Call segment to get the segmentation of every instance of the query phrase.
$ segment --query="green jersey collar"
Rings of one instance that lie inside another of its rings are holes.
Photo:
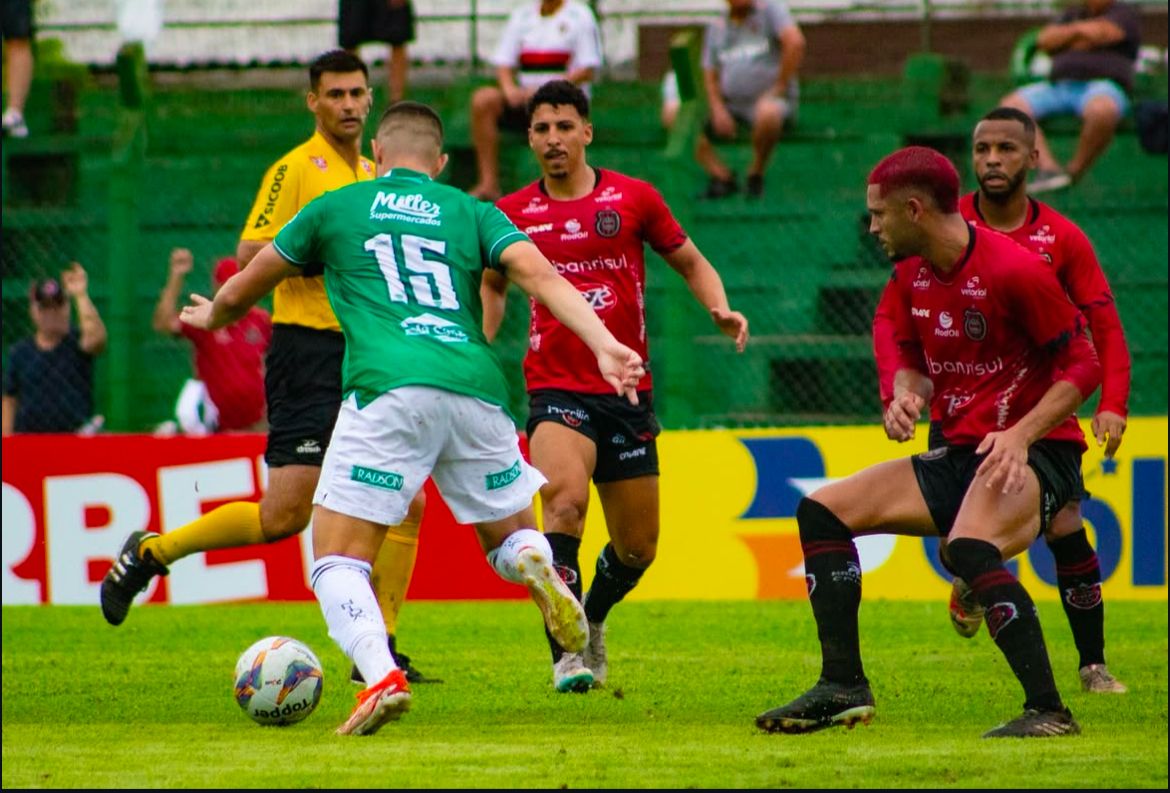
[[[396,167],[387,172],[382,178],[408,179],[414,181],[423,181],[427,182],[432,181],[431,177],[425,173],[402,167]]]

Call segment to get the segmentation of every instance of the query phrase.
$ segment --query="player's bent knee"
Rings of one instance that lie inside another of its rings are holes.
[[[587,503],[573,498],[559,498],[555,497],[546,503],[544,508],[545,530],[571,534],[579,537],[583,528],[587,509]]]
[[[311,518],[311,504],[308,509],[292,508],[282,508],[270,510],[265,510],[262,504],[261,511],[261,529],[267,543],[273,543],[298,534],[306,528]]]
[[[1046,528],[1043,534],[1046,541],[1050,543],[1076,533],[1083,528],[1083,520],[1079,500],[1069,503],[1057,513]]]

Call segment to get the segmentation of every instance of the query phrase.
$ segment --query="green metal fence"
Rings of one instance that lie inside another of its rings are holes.
[[[864,178],[876,160],[924,129],[968,171],[963,153],[970,125],[1009,87],[1009,76],[972,74],[965,76],[965,101],[942,111],[936,94],[908,92],[909,81],[866,77],[809,80],[804,85],[800,123],[777,148],[763,200],[698,201],[703,180],[684,139],[670,144],[658,121],[657,85],[604,82],[595,89],[592,162],[650,180],[659,186],[697,244],[720,269],[733,305],[748,314],[754,335],[746,354],[736,355],[665,263],[649,253],[648,327],[662,423],[669,428],[872,421],[879,413],[868,329],[874,303],[890,267],[864,231]],[[62,130],[4,146],[4,233],[1,251],[4,348],[29,331],[26,307],[27,282],[78,259],[90,270],[93,296],[109,327],[112,345],[98,367],[98,402],[111,430],[145,431],[168,418],[182,382],[191,372],[189,347],[151,331],[150,312],[166,277],[168,252],[177,245],[194,250],[197,266],[187,285],[204,289],[214,259],[232,252],[266,165],[311,132],[299,68],[284,86],[251,89],[160,79],[135,102],[111,76],[77,78],[75,129],[68,130],[68,100],[51,69],[38,77],[40,127],[53,128],[47,117],[60,118]],[[1093,241],[1116,294],[1134,360],[1133,413],[1163,415],[1167,412],[1167,161],[1142,152],[1132,131],[1126,128],[1081,185],[1051,197],[1054,204],[1080,224]],[[433,103],[448,121],[453,159],[445,179],[469,185],[472,174],[466,102],[474,83],[465,79],[417,88],[417,98]],[[520,362],[527,341],[525,302],[515,296],[497,343],[513,378],[515,410],[525,414]],[[521,137],[504,137],[501,161],[511,189],[536,177],[536,169]],[[750,152],[743,142],[726,146],[726,158],[741,170]],[[1058,153],[1068,154],[1075,141],[1070,132],[1052,138]]]

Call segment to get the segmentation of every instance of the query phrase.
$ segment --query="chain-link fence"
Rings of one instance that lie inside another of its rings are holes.
[[[721,273],[732,301],[750,320],[754,337],[746,354],[736,355],[666,264],[649,252],[647,310],[660,414],[667,428],[872,421],[879,413],[868,323],[890,265],[865,234],[864,179],[877,159],[906,142],[904,85],[898,78],[825,78],[804,82],[800,123],[779,143],[761,200],[698,201],[704,178],[692,161],[666,160],[657,85],[636,82],[600,84],[595,92],[593,163],[647,179],[661,188],[685,227]],[[172,417],[175,397],[191,371],[189,346],[151,330],[151,310],[165,281],[170,248],[192,249],[197,265],[186,286],[206,293],[214,259],[232,253],[263,173],[272,160],[308,136],[313,121],[304,107],[304,69],[268,73],[263,83],[247,71],[156,79],[141,112],[145,127],[138,166],[123,134],[128,119],[112,76],[87,77],[79,83],[73,113],[53,105],[71,98],[45,81],[41,112],[65,129],[4,146],[4,234],[0,254],[4,306],[3,347],[28,334],[27,287],[31,278],[55,274],[73,259],[90,271],[91,292],[109,327],[112,348],[98,361],[97,402],[111,430],[145,431]],[[1050,199],[1091,236],[1114,290],[1134,358],[1133,413],[1165,415],[1167,407],[1167,184],[1165,159],[1147,155],[1127,127],[1081,185]],[[449,125],[452,162],[444,179],[466,187],[473,175],[466,106],[473,82],[458,77],[413,85],[412,96],[437,106]],[[970,75],[968,103],[936,130],[935,142],[954,156],[971,188],[965,152],[970,126],[1009,86],[1007,75]],[[513,382],[513,409],[523,418],[526,409],[519,363],[527,342],[525,301],[514,293],[498,345]],[[538,175],[521,137],[504,137],[501,159],[507,189],[515,189]],[[750,151],[744,140],[723,148],[729,163],[742,172]],[[1052,137],[1058,153],[1066,155],[1076,141],[1070,131]]]

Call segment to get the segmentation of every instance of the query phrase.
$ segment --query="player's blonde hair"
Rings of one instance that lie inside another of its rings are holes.
[[[436,157],[441,153],[444,139],[443,124],[438,114],[429,106],[418,102],[403,100],[390,105],[383,113],[379,121],[376,136],[381,146],[389,151],[404,152],[427,157]]]

